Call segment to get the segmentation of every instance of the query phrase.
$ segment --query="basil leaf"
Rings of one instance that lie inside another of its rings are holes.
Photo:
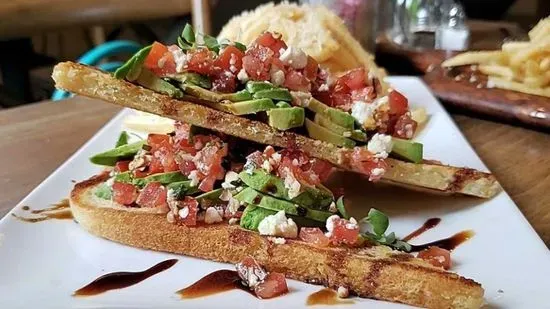
[[[366,219],[368,223],[372,226],[373,230],[376,235],[383,235],[387,229],[389,225],[389,220],[387,216],[383,213],[377,210],[378,209],[371,208]]]
[[[188,50],[192,48],[192,45],[189,44],[182,39],[182,37],[178,37],[177,39],[178,45],[182,50]]]
[[[239,42],[234,42],[235,47],[236,47],[243,52],[247,51],[246,50],[246,45],[243,44]]]
[[[193,28],[190,24],[186,24],[182,32],[182,36],[184,40],[190,44],[195,43],[195,34]]]
[[[217,53],[219,52],[219,48],[220,46],[216,38],[206,34],[203,36],[204,42],[205,44],[208,49],[213,51]]]
[[[407,252],[410,252],[412,249],[411,245],[408,243],[404,241],[400,240],[396,240],[391,246],[396,249],[399,250]]]
[[[115,145],[115,147],[117,147],[128,144],[129,135],[128,134],[126,131],[122,131],[119,136]]]
[[[348,215],[344,205],[344,196],[341,196],[336,202],[336,207],[343,218],[348,219],[351,217]]]

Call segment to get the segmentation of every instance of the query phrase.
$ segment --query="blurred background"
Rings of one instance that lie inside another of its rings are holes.
[[[53,65],[59,61],[76,59],[94,47],[113,40],[128,40],[144,45],[153,41],[174,42],[186,22],[190,22],[193,14],[205,24],[205,32],[216,35],[230,17],[244,10],[249,10],[267,1],[251,0],[230,1],[214,0],[166,0],[162,1],[136,0],[10,0],[0,2],[0,108],[7,108],[48,99],[52,97],[53,85],[50,75]],[[486,21],[500,21],[509,22],[523,29],[529,29],[541,18],[550,14],[550,0],[460,0],[460,8],[465,14],[464,18]],[[363,0],[377,5],[375,27],[379,34],[396,26],[394,18],[399,12],[401,5],[414,8],[416,14],[420,14],[422,8],[429,9],[435,1],[409,0]],[[345,0],[353,4],[361,0]],[[394,41],[402,40],[394,33]],[[426,44],[415,41],[409,44]],[[509,31],[507,27],[502,26],[504,32]],[[329,1],[305,1],[309,2],[331,2]]]

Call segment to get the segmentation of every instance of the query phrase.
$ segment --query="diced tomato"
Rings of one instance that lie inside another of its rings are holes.
[[[203,179],[200,183],[198,187],[198,189],[204,192],[208,192],[213,190],[214,184],[216,180],[216,177],[214,176],[209,175]]]
[[[437,247],[433,246],[418,253],[417,257],[422,259],[437,267],[442,267],[447,270],[452,266],[452,262],[450,254],[450,251]]]
[[[147,176],[151,174],[150,172],[150,168],[148,168],[144,170],[136,169],[132,171],[134,177],[137,178],[142,178]],[[159,171],[155,172],[156,173],[161,173],[162,171],[162,167],[159,161],[158,165]],[[154,161],[154,160],[155,159],[151,160]],[[150,165],[151,167],[151,164]]]
[[[285,42],[281,39],[281,35],[277,33],[265,32],[257,38],[255,42],[259,45],[270,48],[274,53],[274,55],[277,59],[280,55],[280,50],[283,49],[287,49],[287,46]]]
[[[388,96],[390,109],[390,113],[396,115],[401,115],[405,114],[408,110],[408,99],[399,92],[395,90],[394,90],[390,92]]]
[[[242,67],[242,58],[244,57],[244,53],[236,47],[232,45],[228,45],[221,51],[218,57],[214,62],[214,65],[226,71],[228,71],[236,75]]]
[[[230,93],[235,91],[237,87],[236,74],[238,73],[232,73],[231,71],[223,69],[219,69],[214,73],[212,75],[212,91],[226,93]]]
[[[351,90],[357,90],[362,88],[366,86],[366,74],[365,69],[361,67],[362,68],[353,69],[347,72],[339,78],[338,78],[337,82],[342,82],[346,84]]]
[[[314,244],[321,247],[327,247],[330,243],[330,241],[328,237],[322,232],[320,228],[312,228],[302,227],[300,230],[299,234],[299,238],[303,241]]]
[[[151,159],[151,161],[149,164],[148,169],[144,170],[145,176],[141,176],[144,177],[150,175],[164,172],[164,168],[162,162],[162,161],[159,157],[155,156],[154,155]]]
[[[188,56],[187,69],[188,71],[206,75],[208,75],[214,72],[214,53],[206,48],[198,48],[193,50],[188,51]]]
[[[272,298],[288,293],[288,288],[284,274],[273,272],[268,274],[264,281],[257,285],[254,289],[256,296],[261,299],[267,299]]]
[[[297,71],[293,70],[289,70],[285,76],[285,80],[283,85],[290,90],[299,91],[309,92],[311,89],[311,85],[308,79],[301,73]]]
[[[170,148],[163,146],[157,150],[153,153],[153,157],[158,159],[159,160],[164,172],[171,172],[179,170],[179,167],[175,159],[175,154],[172,149],[170,146]]]
[[[129,165],[130,161],[120,161],[116,162],[114,170],[116,171],[114,172],[120,173],[125,172],[129,170]]]
[[[317,175],[321,183],[327,181],[330,176],[335,169],[333,165],[330,163],[326,161],[319,159],[315,158],[311,160],[311,162],[310,171]]]
[[[258,151],[255,151],[247,156],[246,158],[248,162],[252,162],[253,163],[257,166],[261,166],[265,159],[264,158],[262,152]]]
[[[365,147],[355,147],[350,159],[352,167],[357,171],[364,174],[369,176],[369,180],[373,181],[378,180],[383,176],[383,174],[373,173],[373,170],[377,168],[385,170],[388,168],[387,164],[384,160],[380,159],[374,157],[372,153],[368,151]]]
[[[183,201],[183,208],[187,207],[188,211],[188,215],[184,218],[182,218],[178,216],[178,222],[180,222],[187,226],[195,226],[197,221],[198,205],[198,201],[194,198],[186,195]]]
[[[174,58],[172,54],[165,45],[158,42],[153,42],[151,50],[144,62],[144,67],[150,70],[154,73],[159,76],[164,76],[176,73],[176,66]]]
[[[370,102],[376,99],[376,93],[374,89],[374,87],[368,86],[364,87],[357,90],[352,90],[351,92],[351,96],[352,100],[358,100],[366,102]]]
[[[151,153],[155,152],[162,147],[170,147],[171,143],[171,138],[169,135],[163,134],[149,134],[147,139],[147,143],[151,148]]]
[[[113,191],[113,201],[123,205],[130,205],[134,203],[137,199],[138,195],[137,187],[131,184],[119,182],[114,182],[112,187]]]
[[[248,49],[245,54],[242,60],[243,62],[243,67],[251,80],[261,81],[270,80],[270,74],[271,62],[275,54],[270,48],[262,46],[257,46]]]
[[[306,66],[303,71],[304,76],[310,81],[314,81],[317,77],[318,70],[319,68],[318,64],[316,60],[310,56],[308,56],[308,60]]]
[[[342,108],[345,107],[346,110],[351,107],[352,100],[351,95],[351,90],[347,84],[341,80],[337,80],[331,88],[330,102],[330,106]]]
[[[154,208],[167,208],[166,195],[166,191],[160,182],[150,182],[142,189],[136,201],[137,204],[143,207]]]
[[[179,168],[183,175],[188,176],[194,170],[196,170],[196,166],[194,162],[190,160],[184,160],[178,164]]]
[[[190,124],[179,121],[176,121],[174,124],[175,131],[175,135],[173,139],[175,144],[176,144],[183,140],[187,141],[189,139],[191,126]]]
[[[330,236],[331,241],[336,244],[342,244],[353,245],[357,243],[359,236],[359,226],[345,219],[339,218],[333,218],[333,229]]]
[[[400,116],[396,123],[395,124],[393,132],[393,136],[400,138],[406,139],[410,139],[413,137],[418,125],[416,121],[411,118],[408,114],[403,114],[405,115]]]

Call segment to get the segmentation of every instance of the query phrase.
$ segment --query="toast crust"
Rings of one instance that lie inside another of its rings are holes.
[[[368,248],[322,248],[296,240],[286,240],[286,244],[275,244],[266,237],[227,223],[189,227],[167,223],[165,214],[143,211],[116,205],[112,202],[103,200],[99,202],[92,192],[96,186],[108,178],[106,173],[76,184],[70,195],[70,206],[75,219],[84,229],[93,234],[110,240],[135,247],[181,254],[220,262],[237,263],[246,256],[251,255],[270,271],[282,272],[289,278],[336,288],[343,286],[349,288],[351,292],[362,297],[391,301],[429,308],[478,308],[482,305],[484,291],[480,284],[433,266],[408,254],[392,250],[384,246],[376,246]]]
[[[91,67],[71,62],[58,63],[54,68],[52,76],[56,83],[56,87],[78,94],[181,121],[259,143],[286,148],[297,147],[312,156],[326,160],[346,170],[355,171],[354,166],[347,160],[352,150],[338,147],[332,144],[312,139],[295,133],[278,131],[264,123],[226,113],[204,106],[205,102],[193,97],[187,96],[182,99],[175,99],[113,77],[109,74]],[[444,193],[458,193],[485,198],[490,198],[500,191],[500,186],[493,175],[468,168],[462,168],[433,164],[414,164],[388,158],[390,168],[380,181],[396,184],[440,191]]]

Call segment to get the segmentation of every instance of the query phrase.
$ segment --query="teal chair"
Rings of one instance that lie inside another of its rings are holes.
[[[111,41],[97,46],[86,53],[78,59],[78,62],[87,65],[96,66],[103,71],[112,72],[124,64],[121,62],[110,62],[98,64],[102,59],[121,54],[133,54],[140,50],[141,46],[135,42],[122,40],[117,40],[115,41]],[[53,94],[51,99],[54,101],[65,99],[71,96],[71,94],[62,90],[56,89]]]

